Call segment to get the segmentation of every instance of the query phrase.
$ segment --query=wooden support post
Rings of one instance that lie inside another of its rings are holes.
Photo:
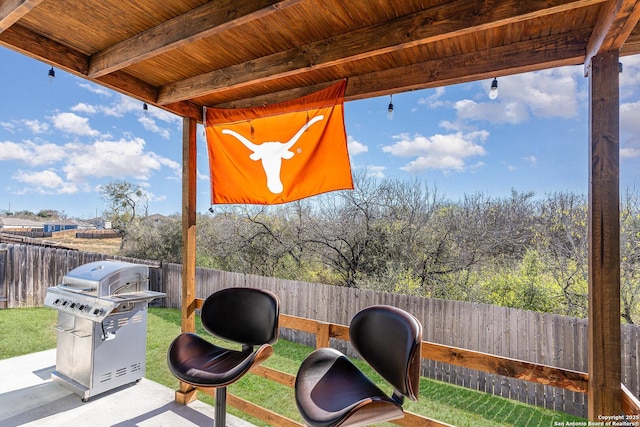
[[[179,390],[175,390],[175,396],[174,398],[177,403],[184,405],[186,405],[196,400],[197,396],[197,391],[194,387],[189,384],[180,381],[179,386]]]
[[[324,347],[330,347],[330,328],[331,324],[327,322],[320,322],[320,320],[317,324],[316,341],[316,349]]]
[[[183,158],[182,187],[182,229],[183,233],[182,278],[182,332],[195,332],[195,301],[196,297],[195,274],[196,232],[196,158],[197,154],[196,139],[197,122],[193,119],[186,117],[183,121]]]
[[[621,336],[620,313],[620,236],[619,213],[619,100],[618,51],[612,51],[593,56],[589,74],[590,97],[589,118],[590,159],[588,243],[589,263],[588,386],[588,416],[591,421],[600,421],[599,416],[618,415],[622,413],[621,400]]]
[[[186,116],[183,120],[182,185],[182,244],[183,248],[182,263],[182,291],[181,295],[182,303],[182,309],[181,328],[182,332],[195,332],[195,319],[196,297],[195,274],[196,232],[196,182],[197,125],[197,121]],[[196,390],[186,383],[180,382],[180,388],[175,394],[175,401],[182,404],[186,404],[196,399]]]

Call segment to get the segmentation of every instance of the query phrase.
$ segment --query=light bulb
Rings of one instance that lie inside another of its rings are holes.
[[[491,87],[489,93],[489,98],[493,100],[497,98],[498,96],[498,85],[497,78],[494,78],[491,84]]]
[[[392,120],[394,115],[394,107],[392,101],[392,95],[390,95],[390,102],[388,106],[387,117],[390,120]]]

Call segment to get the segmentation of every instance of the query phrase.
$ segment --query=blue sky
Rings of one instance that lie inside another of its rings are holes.
[[[371,176],[404,180],[419,178],[436,188],[440,196],[457,201],[466,194],[481,192],[491,197],[508,196],[512,189],[522,192],[532,191],[540,196],[560,191],[569,191],[586,195],[588,190],[588,79],[583,77],[581,65],[499,78],[499,97],[493,101],[487,97],[491,80],[393,95],[394,114],[391,120],[386,117],[390,96],[345,103],[345,119],[353,171],[365,169]],[[23,211],[58,210],[70,217],[89,218],[99,215],[106,207],[99,190],[100,186],[115,180],[125,180],[139,185],[147,192],[150,213],[173,214],[181,211],[181,143],[182,119],[151,106],[145,113],[140,102],[58,70],[54,80],[47,77],[50,66],[0,47],[0,210]],[[640,185],[640,56],[622,57],[623,71],[620,77],[621,189]],[[198,130],[198,211],[205,212],[210,206],[207,152],[202,128]]]

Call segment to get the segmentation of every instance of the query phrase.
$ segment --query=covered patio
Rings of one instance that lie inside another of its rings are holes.
[[[104,0],[98,3],[75,0],[5,0],[0,3],[0,45],[183,117],[183,256],[182,331],[195,330],[196,130],[203,117],[203,107],[248,107],[295,99],[346,78],[346,101],[354,100],[582,63],[590,84],[589,149],[589,418],[622,413],[620,323],[619,143],[619,56],[640,54],[640,4],[635,0],[469,1],[386,1],[256,0],[237,1],[173,0],[159,4],[155,1]]]

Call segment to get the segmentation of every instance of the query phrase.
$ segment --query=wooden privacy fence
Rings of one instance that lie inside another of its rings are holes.
[[[0,308],[33,307],[43,306],[47,288],[59,284],[66,273],[79,266],[90,262],[108,259],[113,259],[150,265],[150,281],[149,285],[151,290],[160,290],[163,286],[162,271],[159,262],[134,259],[125,257],[116,257],[93,253],[39,246],[8,244],[0,243]],[[152,303],[159,303],[155,299]]]
[[[549,382],[530,382],[534,369],[547,370],[552,367],[579,373],[587,372],[587,320],[487,305],[423,298],[397,294],[354,289],[198,268],[196,272],[197,298],[203,298],[222,288],[236,286],[251,286],[270,290],[280,297],[282,314],[338,325],[348,325],[357,311],[374,304],[388,304],[402,308],[414,314],[423,324],[424,348],[430,349],[423,362],[423,375],[447,382],[540,406],[586,417],[587,399],[581,388],[570,381],[568,387],[554,386]],[[20,245],[0,245],[0,298],[7,296],[7,307],[42,306],[47,287],[59,283],[66,272],[84,263],[106,258],[102,255]],[[622,325],[622,349],[623,382],[633,395],[639,396],[640,326]],[[141,261],[151,265],[151,289],[167,293],[167,298],[153,301],[168,307],[179,308],[181,304],[181,266],[177,264],[160,264]],[[281,337],[312,346],[316,345],[316,335],[304,329],[284,329]],[[478,363],[481,354],[492,355],[492,369],[481,368],[486,362]],[[331,345],[348,353],[348,349],[343,341],[331,338]],[[142,262],[138,260],[118,258],[125,261]],[[505,362],[515,360],[516,365]]]

